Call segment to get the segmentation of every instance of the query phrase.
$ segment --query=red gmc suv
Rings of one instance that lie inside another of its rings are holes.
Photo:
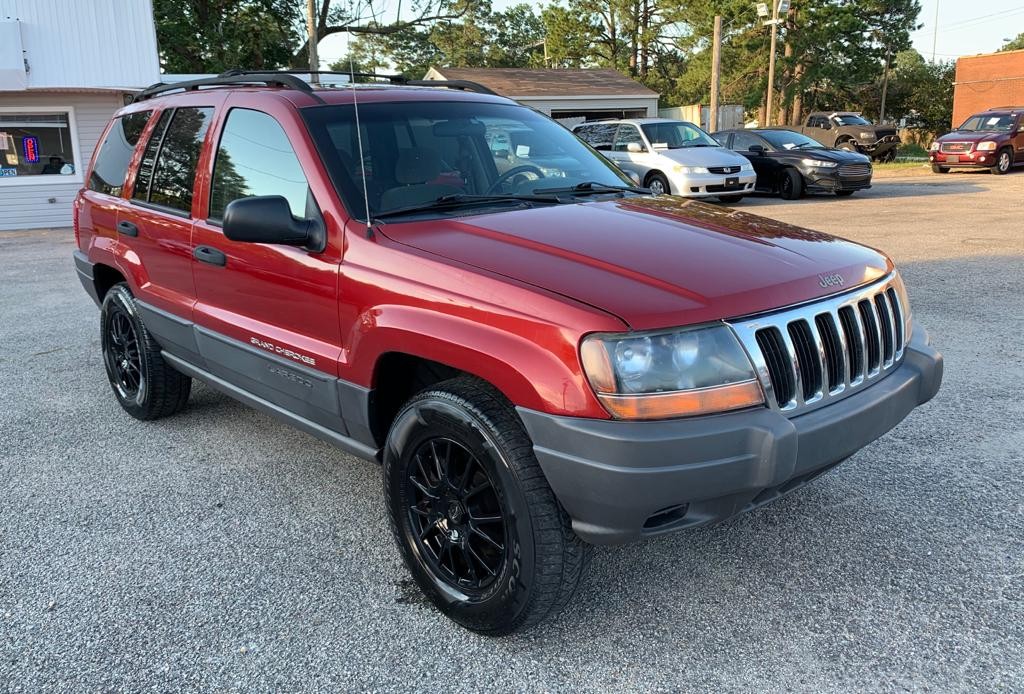
[[[929,158],[934,173],[948,173],[951,168],[989,168],[993,174],[1006,174],[1015,166],[1024,166],[1024,107],[1008,107],[994,108],[971,116],[955,130],[940,137],[932,143],[929,149]]]
[[[102,352],[114,396],[131,416],[147,421],[185,408],[194,378],[361,457],[383,462],[383,490],[395,539],[413,578],[439,609],[470,629],[498,635],[526,627],[563,608],[580,582],[589,543],[610,544],[717,522],[772,501],[822,474],[895,426],[939,390],[943,361],[913,320],[904,285],[890,259],[875,249],[744,213],[635,189],[622,173],[554,121],[471,83],[402,83],[316,89],[291,74],[238,72],[195,82],[151,87],[118,113],[105,131],[76,204],[77,275],[100,308]],[[507,168],[502,133],[517,132],[517,166]]]

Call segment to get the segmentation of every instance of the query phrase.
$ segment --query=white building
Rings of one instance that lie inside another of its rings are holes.
[[[0,0],[0,230],[71,226],[72,218],[71,203],[84,182],[83,175],[99,138],[111,115],[126,102],[131,93],[159,81],[159,64],[151,0]]]
[[[658,94],[640,83],[614,70],[606,69],[529,69],[507,68],[445,68],[431,67],[425,76],[426,80],[469,80],[480,84],[503,96],[513,99],[559,120],[570,121],[594,120],[600,118],[627,118],[656,117],[658,113]]]

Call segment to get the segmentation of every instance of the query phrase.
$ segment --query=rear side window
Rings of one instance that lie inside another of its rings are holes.
[[[188,213],[191,209],[195,178],[203,141],[213,113],[213,108],[176,108],[172,115],[168,112],[163,113],[145,150],[132,198]]]
[[[152,115],[152,111],[144,111],[125,115],[115,120],[99,149],[88,183],[88,188],[93,191],[120,197],[133,152],[141,134]]]
[[[292,214],[299,218],[311,217],[315,212],[306,208],[311,202],[308,183],[284,130],[274,118],[263,112],[237,108],[230,111],[223,130],[214,166],[209,215],[210,219],[221,220],[228,203],[236,199],[253,196],[280,195],[288,201]]]

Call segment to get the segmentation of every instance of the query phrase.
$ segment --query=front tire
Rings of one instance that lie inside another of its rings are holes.
[[[134,297],[125,282],[114,285],[105,295],[100,314],[102,351],[108,379],[121,407],[138,420],[150,420],[168,416],[180,411],[186,404],[191,391],[191,379],[172,368],[162,357],[159,345],[155,342],[143,323]]]
[[[779,187],[781,198],[788,200],[794,200],[798,199],[802,196],[804,187],[802,174],[797,169],[789,168],[782,172]]]
[[[1013,165],[1013,156],[1011,148],[1003,148],[998,152],[996,164],[991,169],[993,174],[998,175],[1003,175],[1009,172]]]
[[[850,152],[858,152],[858,148],[849,141],[842,141],[837,144],[836,147],[838,149]]]
[[[467,376],[443,382],[414,397],[400,410],[388,435],[384,453],[384,488],[392,531],[408,569],[423,592],[441,612],[468,629],[491,635],[503,635],[530,627],[560,611],[576,591],[589,549],[572,531],[569,518],[556,499],[537,462],[530,439],[510,402],[488,385]]]
[[[654,173],[649,176],[646,183],[646,187],[655,195],[666,195],[671,194],[671,191],[669,183],[666,177],[662,174],[658,173]]]
[[[933,163],[931,166],[933,173],[941,174],[945,174],[949,173],[950,169],[949,167],[944,167]]]

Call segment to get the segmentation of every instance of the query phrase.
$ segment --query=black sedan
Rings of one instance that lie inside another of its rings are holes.
[[[713,135],[722,145],[746,156],[752,163],[757,174],[756,191],[778,193],[785,199],[797,199],[807,192],[832,192],[840,196],[847,196],[858,190],[870,188],[872,172],[871,158],[858,153],[830,148],[803,134],[785,129],[742,129],[717,132]]]

